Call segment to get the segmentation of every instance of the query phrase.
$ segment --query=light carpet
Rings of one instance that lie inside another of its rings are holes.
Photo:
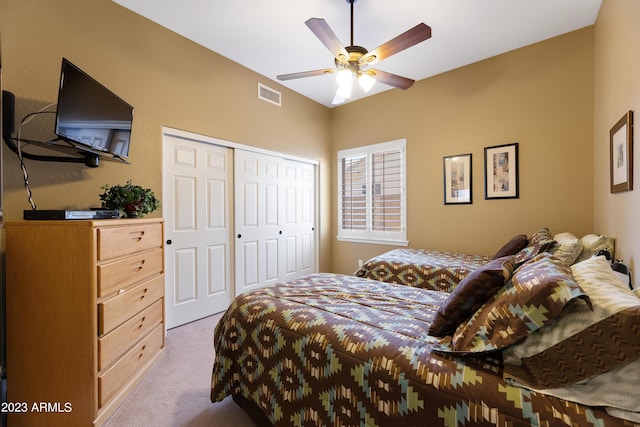
[[[213,338],[213,330],[222,315],[218,314],[169,330],[165,340],[165,353],[144,379],[103,426],[108,427],[198,427],[202,426],[247,427],[256,426],[245,413],[230,397],[219,403],[212,404],[209,397],[211,376],[214,357]]]

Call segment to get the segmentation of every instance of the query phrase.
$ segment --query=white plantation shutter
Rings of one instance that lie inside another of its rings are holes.
[[[403,225],[401,220],[402,186],[401,150],[398,149],[389,151],[372,153],[372,230],[400,231]]]
[[[367,226],[366,205],[366,156],[357,156],[342,159],[342,185],[341,189],[342,197],[342,216],[343,220],[342,224],[345,229],[356,229],[365,230]]]
[[[338,240],[362,241],[387,244],[392,243],[406,245],[406,195],[405,184],[406,171],[405,140],[399,140],[386,143],[371,145],[338,152],[339,212]]]

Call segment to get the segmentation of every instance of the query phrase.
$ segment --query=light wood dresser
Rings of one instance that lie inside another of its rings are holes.
[[[6,290],[7,320],[7,401],[14,405],[8,421],[10,426],[82,426],[101,425],[117,408],[160,356],[164,348],[164,280],[163,247],[164,233],[162,219],[129,219],[8,222],[6,226],[7,285]]]

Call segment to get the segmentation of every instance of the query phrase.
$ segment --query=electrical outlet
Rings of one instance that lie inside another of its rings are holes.
[[[358,259],[358,267],[362,267],[363,265],[363,261],[362,259]]]

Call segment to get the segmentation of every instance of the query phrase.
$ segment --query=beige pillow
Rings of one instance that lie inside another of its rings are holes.
[[[549,249],[549,252],[564,262],[568,265],[573,264],[583,251],[583,246],[579,239],[571,233],[567,232],[556,234],[553,238],[557,243]]]
[[[584,261],[592,256],[600,250],[607,250],[614,257],[615,241],[614,237],[592,234],[587,234],[580,239],[583,249],[579,257],[577,258],[576,262]]]

